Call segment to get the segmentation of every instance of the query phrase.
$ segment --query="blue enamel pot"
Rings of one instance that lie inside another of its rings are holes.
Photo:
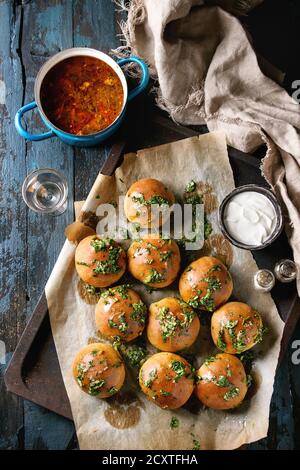
[[[104,53],[94,49],[81,47],[64,50],[53,56],[43,65],[38,74],[35,81],[34,91],[35,101],[25,105],[18,110],[15,116],[15,126],[19,134],[24,138],[30,141],[39,141],[54,137],[58,137],[64,142],[71,145],[87,147],[96,145],[102,142],[108,138],[117,130],[124,118],[126,110],[127,103],[147,88],[149,80],[149,74],[147,65],[142,60],[137,57],[133,56],[115,62],[111,57]],[[122,84],[123,90],[123,105],[119,115],[108,127],[96,133],[87,135],[75,135],[61,130],[52,123],[45,114],[41,104],[40,93],[42,83],[49,70],[58,63],[66,59],[75,56],[87,56],[97,58],[108,64],[117,74]],[[49,130],[46,132],[38,134],[31,134],[23,127],[22,120],[23,114],[37,107],[44,123]],[[132,90],[128,92],[127,82],[121,66],[134,61],[141,68],[142,76],[140,83]]]

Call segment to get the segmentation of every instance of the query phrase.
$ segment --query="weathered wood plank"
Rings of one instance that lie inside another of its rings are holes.
[[[26,165],[28,174],[32,169],[49,167],[59,170],[66,176],[69,186],[68,209],[64,214],[58,217],[40,215],[28,210],[28,228],[27,241],[28,245],[27,266],[27,289],[28,293],[27,314],[31,314],[49,276],[64,241],[64,227],[73,220],[73,148],[65,145],[58,138],[53,138],[46,141],[30,143],[26,145]],[[21,50],[26,81],[25,94],[25,102],[30,102],[33,98],[33,89],[35,77],[42,64],[51,56],[63,49],[72,47],[72,2],[51,0],[46,2],[40,0],[27,3],[23,5],[24,21]],[[61,449],[65,448],[72,437],[74,429],[72,423],[31,403],[24,402],[25,439],[25,448],[30,449],[40,448]],[[28,128],[33,132],[44,128],[36,112],[28,116]]]
[[[270,421],[268,439],[268,449],[274,449],[281,450],[294,449],[294,428],[292,412],[292,404],[290,391],[289,368],[289,363],[290,359],[288,350],[277,372],[274,388],[274,393],[272,399],[270,414]]]
[[[117,36],[118,29],[115,14],[115,6],[113,2],[104,0],[100,1],[94,0],[74,0],[74,47],[82,46],[95,48],[107,53],[119,44]],[[85,149],[75,149],[75,196],[76,200],[84,199],[87,195],[95,179],[97,174],[105,161],[111,146],[102,145],[95,148]]]
[[[293,336],[291,340],[289,352],[289,364],[290,382],[291,392],[292,406],[292,410],[294,421],[294,439],[295,449],[300,449],[300,362],[299,364],[300,356],[300,321],[296,328]]]
[[[0,279],[1,298],[0,317],[0,340],[4,341],[7,353],[6,359],[9,360],[24,326],[24,315],[26,308],[26,217],[23,208],[20,190],[22,182],[25,176],[25,150],[24,141],[16,138],[13,122],[15,112],[22,104],[23,95],[22,82],[22,69],[19,54],[19,39],[21,30],[22,16],[21,7],[14,6],[14,2],[8,0],[0,2],[0,16],[1,20],[0,37],[0,162],[1,172],[0,195],[0,256],[1,260]],[[7,393],[3,380],[5,365],[2,365],[0,371],[0,407],[1,411],[0,428],[0,448],[22,448],[23,416],[22,400]]]
[[[2,268],[0,272],[1,297],[0,320],[0,340],[5,339],[9,359],[24,325],[26,315],[30,315],[51,270],[63,241],[63,226],[73,218],[72,202],[74,191],[77,200],[86,196],[99,169],[105,160],[109,146],[103,146],[93,149],[76,149],[74,170],[73,150],[56,140],[25,145],[23,140],[17,136],[12,123],[15,111],[23,102],[23,81],[26,86],[24,90],[26,102],[33,98],[34,78],[41,64],[50,56],[62,49],[73,45],[94,47],[107,52],[118,44],[116,19],[112,2],[108,0],[76,0],[24,2],[5,0],[0,2],[0,116],[0,158],[2,186],[0,186],[0,241]],[[23,414],[22,401],[6,393],[1,379],[6,366],[0,366],[0,448],[67,448],[73,431],[73,424],[31,403],[25,403],[25,431],[23,425]],[[283,449],[300,448],[300,386],[299,365],[293,365],[290,360],[291,348],[278,373],[271,408],[271,416],[269,437],[248,447],[253,449],[278,448]],[[49,166],[61,170],[68,178],[70,187],[69,208],[65,215],[55,219],[28,213],[28,232],[26,231],[27,213],[21,199],[20,188],[25,175],[35,167]],[[29,129],[42,128],[36,115],[28,118]],[[300,322],[293,338],[300,339]],[[28,301],[26,306],[26,292]]]
[[[274,392],[272,398],[270,409],[270,419],[268,435],[266,438],[256,442],[247,446],[247,449],[252,450],[290,450],[294,449],[294,424],[290,391],[289,369],[290,355],[290,350],[288,350],[277,373],[274,386]]]

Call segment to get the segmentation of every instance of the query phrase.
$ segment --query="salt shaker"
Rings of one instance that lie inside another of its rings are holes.
[[[293,281],[297,278],[297,274],[298,272],[296,264],[291,260],[287,259],[283,259],[276,263],[274,270],[276,278],[281,282],[286,283],[292,282]]]
[[[274,275],[271,270],[265,269],[260,269],[255,273],[254,278],[254,285],[257,290],[265,292],[269,292],[274,287],[275,283],[275,279]]]

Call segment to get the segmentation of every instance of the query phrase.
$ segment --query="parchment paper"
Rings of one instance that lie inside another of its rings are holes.
[[[73,359],[78,350],[95,337],[94,306],[84,302],[78,293],[78,280],[74,264],[75,245],[66,241],[47,284],[46,291],[52,329],[64,381],[70,402],[81,449],[193,449],[193,438],[199,441],[202,449],[232,449],[265,437],[268,429],[269,409],[283,328],[283,324],[270,294],[256,292],[253,285],[253,276],[257,266],[250,252],[238,249],[228,244],[218,232],[216,206],[234,186],[233,174],[228,159],[225,135],[219,131],[144,150],[125,156],[123,164],[112,177],[99,175],[83,207],[82,211],[95,211],[99,203],[117,200],[118,194],[125,194],[130,185],[139,178],[151,177],[160,179],[180,198],[187,182],[193,179],[204,187],[208,217],[213,226],[213,233],[202,251],[191,253],[193,258],[209,253],[219,256],[229,264],[234,283],[234,298],[248,303],[260,312],[265,323],[270,329],[262,344],[255,347],[258,356],[254,365],[253,374],[258,386],[256,394],[238,408],[228,412],[205,409],[195,398],[185,407],[176,411],[163,410],[148,401],[140,391],[131,371],[127,372],[126,385],[120,395],[108,400],[100,400],[83,393],[73,379],[71,369]],[[209,335],[209,325],[202,325],[200,336],[192,351],[197,355],[196,366],[200,365],[208,354],[216,352]],[[134,286],[141,294],[144,301],[148,304],[160,298],[177,293],[167,288],[149,294],[142,285]],[[180,424],[177,429],[170,429],[171,416],[177,416]]]

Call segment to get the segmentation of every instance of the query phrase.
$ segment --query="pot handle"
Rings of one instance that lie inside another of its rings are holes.
[[[138,64],[142,70],[142,77],[140,82],[134,89],[129,92],[128,97],[128,101],[132,100],[134,98],[143,91],[144,91],[147,86],[149,82],[149,72],[148,67],[144,61],[139,58],[135,56],[130,56],[130,57],[117,61],[118,65],[121,66],[127,63],[134,62]]]
[[[27,140],[32,141],[39,141],[47,139],[51,137],[55,136],[55,133],[51,130],[47,132],[38,134],[32,134],[26,131],[23,126],[21,121],[23,114],[37,107],[37,105],[35,101],[32,102],[27,104],[20,108],[17,112],[15,116],[15,126],[17,131],[21,136]]]

